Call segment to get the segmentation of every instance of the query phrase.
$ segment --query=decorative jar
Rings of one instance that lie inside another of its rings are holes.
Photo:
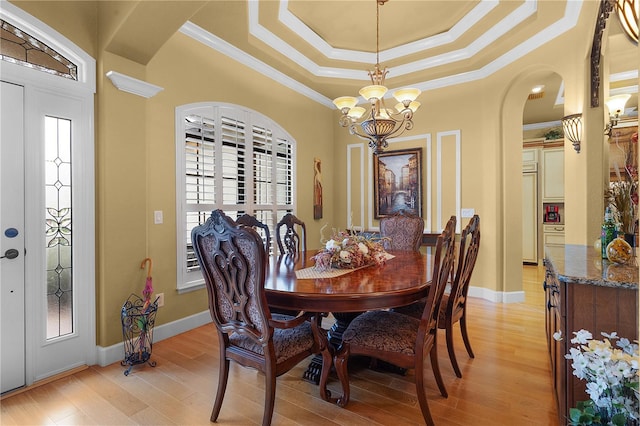
[[[632,248],[630,244],[625,241],[622,237],[615,238],[607,245],[606,250],[608,260],[614,263],[625,264],[632,256]]]

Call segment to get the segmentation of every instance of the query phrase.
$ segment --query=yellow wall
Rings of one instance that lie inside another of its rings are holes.
[[[357,226],[361,213],[368,215],[369,196],[365,188],[351,184],[352,210],[347,212],[347,146],[360,142],[337,124],[338,112],[323,106],[226,57],[176,32],[145,66],[103,50],[126,10],[114,2],[33,2],[14,1],[20,7],[56,29],[97,58],[96,130],[97,222],[97,310],[98,346],[109,346],[121,341],[120,307],[130,293],[142,291],[146,271],[140,269],[140,261],[152,256],[155,293],[165,292],[165,307],[158,313],[157,324],[167,323],[206,310],[204,289],[182,294],[176,293],[175,166],[175,108],[182,104],[205,101],[226,102],[248,107],[277,121],[297,142],[297,214],[307,222],[309,248],[318,248],[321,227],[345,228],[351,211]],[[601,139],[602,113],[588,113],[588,60],[598,2],[585,2],[578,27],[559,37],[485,79],[429,91],[421,95],[422,106],[416,114],[414,134],[431,134],[434,146],[437,132],[461,130],[462,207],[473,207],[482,219],[482,247],[471,285],[501,292],[516,292],[521,288],[521,180],[522,110],[529,90],[539,70],[555,70],[567,83],[565,113],[584,112],[588,119],[585,138],[587,145],[578,156],[569,145],[566,149],[565,186],[579,189],[565,200],[567,240],[578,244],[594,240],[601,219],[602,199],[587,194],[602,192],[603,149]],[[110,69],[165,88],[150,100],[117,90],[104,75]],[[322,160],[324,191],[324,218],[314,222],[312,205],[313,163],[314,156]],[[368,183],[368,155],[364,165],[353,159],[349,165],[354,173],[363,172]],[[164,224],[153,225],[154,210],[164,211]],[[364,206],[359,202],[364,191]]]

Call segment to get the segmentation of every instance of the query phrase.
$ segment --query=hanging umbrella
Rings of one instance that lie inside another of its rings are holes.
[[[148,262],[148,270],[144,288],[142,292],[144,302],[142,310],[143,314],[138,317],[138,326],[140,330],[139,343],[139,362],[144,362],[150,354],[147,350],[146,344],[147,322],[147,313],[150,306],[151,295],[153,291],[151,272],[152,268],[152,262],[151,258],[145,258],[141,264],[141,269],[145,268],[145,267]]]
[[[152,267],[152,262],[151,258],[145,258],[140,265],[143,270],[148,262],[149,267],[147,272],[147,276],[144,288],[142,292],[144,303],[143,310],[145,310],[149,307],[151,298],[151,294],[153,293],[153,289],[151,273]]]

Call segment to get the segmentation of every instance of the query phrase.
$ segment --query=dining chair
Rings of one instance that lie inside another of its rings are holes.
[[[264,233],[264,240],[263,238],[267,259],[267,263],[270,255],[270,241],[271,237],[268,225],[261,222],[254,216],[249,214],[242,214],[236,221],[236,223],[254,228],[262,229]],[[290,316],[296,316],[301,312],[297,310],[290,310],[271,307],[271,312],[273,313]],[[278,256],[278,262],[280,263],[283,257],[287,257],[290,255],[281,255]]]
[[[444,294],[439,315],[439,328],[445,330],[448,353],[453,368],[457,377],[461,379],[462,375],[456,358],[453,340],[453,326],[456,322],[460,322],[460,328],[464,344],[471,359],[475,357],[470,343],[466,325],[467,321],[466,313],[467,297],[470,281],[478,255],[480,243],[480,218],[475,214],[461,233],[456,271],[449,294]],[[421,310],[424,305],[421,301],[411,305],[394,309],[394,311],[419,318]]]
[[[295,256],[306,251],[306,227],[304,222],[291,213],[286,213],[276,226],[276,237],[280,255],[281,254],[289,254]],[[296,231],[296,226],[300,231]]]
[[[285,373],[312,354],[323,352],[323,367],[331,365],[331,357],[327,351],[321,351],[324,345],[320,337],[319,316],[304,313],[293,319],[283,320],[270,312],[265,295],[265,252],[262,240],[253,228],[238,225],[220,210],[215,210],[204,224],[193,228],[191,236],[195,254],[201,267],[207,290],[210,313],[218,333],[220,349],[220,367],[217,391],[210,421],[215,422],[219,415],[228,381],[230,360],[243,366],[256,369],[265,374],[265,397],[262,425],[270,425],[273,414],[275,398],[276,378]]]
[[[418,251],[420,247],[424,230],[424,220],[419,216],[408,213],[401,209],[400,211],[380,219],[380,236],[385,250],[409,250]]]
[[[271,235],[268,225],[264,223],[259,221],[254,215],[248,214],[243,214],[236,219],[236,223],[251,227],[255,229],[260,229],[264,234],[263,240],[266,254],[268,257],[270,253]]]
[[[454,257],[456,217],[452,216],[437,241],[434,253],[432,280],[428,292],[425,306],[420,319],[387,310],[369,311],[355,318],[349,325],[342,335],[342,342],[334,355],[334,366],[343,388],[343,395],[336,400],[339,406],[346,406],[350,397],[348,370],[348,360],[350,356],[357,355],[373,357],[403,368],[414,368],[416,391],[423,416],[427,424],[432,425],[433,421],[429,409],[424,387],[424,356],[429,353],[435,380],[442,395],[447,398],[448,394],[438,367],[437,346],[438,315],[441,301]]]

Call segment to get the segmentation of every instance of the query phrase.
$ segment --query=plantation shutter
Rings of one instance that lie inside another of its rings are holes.
[[[268,225],[274,237],[275,225],[286,213],[294,211],[294,144],[290,137],[273,121],[256,113],[226,104],[199,104],[195,107],[178,107],[176,116],[177,141],[183,145],[177,151],[177,215],[185,220],[178,223],[178,290],[200,285],[203,281],[190,239],[191,230],[196,226],[205,222],[213,210],[220,208],[233,219],[245,213],[253,214],[260,221]],[[273,251],[274,245],[272,241],[270,245]]]

